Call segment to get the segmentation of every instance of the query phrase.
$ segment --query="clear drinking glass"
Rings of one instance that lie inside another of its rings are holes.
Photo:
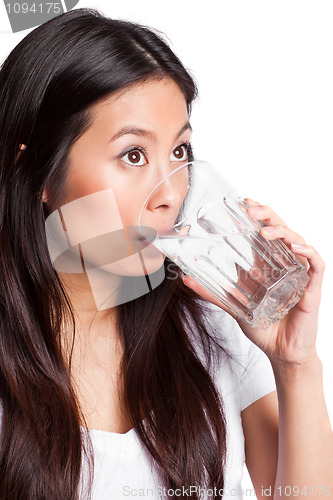
[[[309,277],[306,270],[293,253],[280,239],[268,241],[259,234],[259,229],[266,224],[249,217],[246,212],[247,204],[235,191],[221,173],[212,165],[206,162],[195,160],[176,168],[156,185],[149,195],[141,209],[138,222],[140,233],[155,247],[180,267],[182,271],[195,279],[221,301],[225,306],[251,326],[267,328],[271,324],[281,319],[300,299],[309,281]],[[169,204],[162,206],[166,196]],[[160,208],[156,211],[151,209],[156,207]]]

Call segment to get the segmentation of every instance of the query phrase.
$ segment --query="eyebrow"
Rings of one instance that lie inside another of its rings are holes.
[[[157,136],[154,132],[134,127],[130,126],[128,126],[123,128],[113,136],[110,140],[110,141],[114,141],[119,138],[125,135],[130,134],[139,135],[137,136],[145,137],[153,141],[156,141],[157,137]],[[182,128],[177,135],[175,139],[176,140],[188,129],[192,131],[192,127],[188,121]]]

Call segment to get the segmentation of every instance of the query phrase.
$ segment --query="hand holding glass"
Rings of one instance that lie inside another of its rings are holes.
[[[174,170],[157,184],[146,200],[141,210],[138,223],[141,234],[159,250],[180,267],[184,273],[190,275],[214,295],[233,313],[251,326],[265,328],[284,317],[288,312],[300,299],[309,281],[309,277],[305,268],[287,246],[279,239],[268,241],[259,234],[259,229],[264,226],[263,222],[252,219],[246,212],[247,204],[234,190],[222,175],[210,164],[196,160],[181,166]],[[178,193],[172,198],[180,200],[167,208],[153,220],[147,209],[152,198],[161,195],[162,200],[162,191]]]

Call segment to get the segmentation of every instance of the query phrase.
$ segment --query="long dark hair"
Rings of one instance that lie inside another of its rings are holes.
[[[197,91],[193,79],[159,34],[143,26],[128,22],[108,19],[92,9],[77,9],[56,17],[29,33],[10,54],[2,66],[0,75],[0,398],[3,409],[0,440],[0,499],[32,499],[72,500],[79,497],[83,451],[90,457],[90,471],[93,467],[92,449],[83,437],[84,417],[71,382],[70,369],[59,340],[63,318],[71,319],[75,337],[75,325],[72,307],[59,278],[50,261],[45,234],[45,209],[41,196],[47,183],[55,194],[61,192],[66,173],[66,160],[71,146],[90,125],[89,107],[120,89],[151,78],[172,78],[183,92],[189,109]],[[117,326],[124,348],[121,370],[124,384],[124,399],[137,434],[154,459],[164,485],[174,489],[193,485],[223,488],[226,445],[226,425],[221,397],[214,385],[210,367],[224,351],[208,319],[209,309],[197,295],[183,284],[181,270],[166,258],[164,282],[148,294],[118,306]],[[89,498],[93,474],[84,494]],[[199,356],[195,343],[201,346],[204,357]]]

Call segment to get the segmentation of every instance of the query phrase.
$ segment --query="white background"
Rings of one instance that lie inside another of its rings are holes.
[[[288,224],[318,250],[326,262],[317,346],[324,368],[324,389],[329,415],[333,423],[332,298],[333,268],[332,255],[332,181],[333,153],[332,144],[333,122],[333,3],[329,0],[314,1],[300,0],[259,1],[241,0],[195,2],[187,0],[152,1],[148,0],[123,0],[116,2],[105,0],[92,0],[87,2],[81,0],[76,7],[93,7],[110,17],[127,19],[160,29],[169,38],[172,48],[195,77],[199,87],[200,96],[193,109],[191,121],[194,130],[193,143],[196,158],[208,160],[216,164],[241,194],[271,206]],[[2,2],[0,8],[0,61],[30,30],[15,34],[11,33]],[[244,475],[244,488],[251,487],[248,476]]]

